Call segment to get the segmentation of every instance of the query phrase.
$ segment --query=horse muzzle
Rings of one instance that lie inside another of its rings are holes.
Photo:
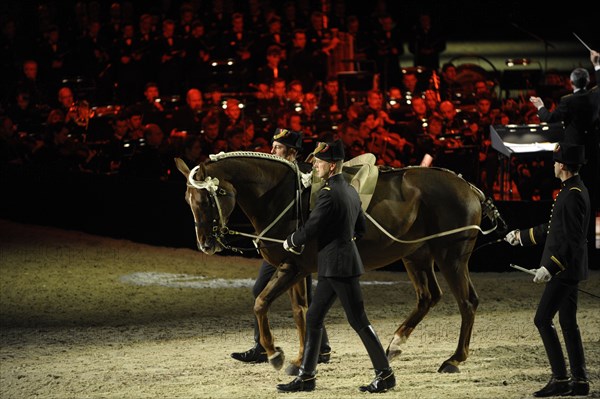
[[[203,244],[200,240],[197,240],[197,246],[199,250],[208,255],[214,255],[214,254],[223,250],[222,246],[213,238],[209,238],[211,239],[207,239]]]

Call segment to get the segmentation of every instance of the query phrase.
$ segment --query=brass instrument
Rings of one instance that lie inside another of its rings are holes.
[[[89,119],[94,116],[94,110],[90,108],[89,102],[82,100],[74,103],[69,109],[67,116],[67,122],[73,120],[76,125],[83,127],[87,130],[89,123]]]

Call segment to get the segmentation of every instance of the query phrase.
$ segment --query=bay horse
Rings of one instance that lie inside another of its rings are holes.
[[[469,275],[468,261],[481,228],[482,216],[490,217],[496,228],[501,218],[493,203],[471,184],[450,170],[424,167],[381,170],[374,194],[365,213],[367,217],[367,232],[357,245],[366,270],[373,270],[401,260],[417,294],[417,305],[397,329],[386,351],[389,361],[401,354],[401,346],[433,306],[440,301],[442,294],[434,269],[434,263],[445,278],[457,302],[461,317],[460,333],[456,350],[439,368],[438,372],[459,372],[459,365],[467,359],[475,315],[478,305],[478,296]],[[256,299],[254,309],[260,332],[260,342],[266,350],[270,364],[278,370],[284,365],[284,351],[275,345],[268,318],[268,311],[274,300],[285,292],[289,293],[300,343],[298,355],[286,369],[289,374],[295,374],[302,361],[307,306],[305,276],[317,270],[317,240],[308,243],[300,256],[284,251],[281,242],[308,217],[310,189],[303,189],[303,175],[297,164],[269,154],[243,151],[217,154],[190,170],[181,159],[175,159],[178,169],[188,178],[185,199],[192,209],[198,249],[207,254],[214,254],[226,248],[233,249],[225,240],[231,232],[226,224],[236,204],[248,218],[256,232],[253,237],[262,257],[272,265],[278,265],[276,273]],[[343,168],[347,179],[351,175]]]

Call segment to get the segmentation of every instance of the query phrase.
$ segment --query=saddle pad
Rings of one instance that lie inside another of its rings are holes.
[[[357,191],[361,200],[361,205],[364,212],[369,205],[376,187],[379,172],[379,168],[375,165],[376,157],[370,153],[365,153],[343,163],[343,172],[350,178],[350,183]],[[324,181],[313,174],[311,187],[310,210],[314,208],[319,190],[323,187]]]

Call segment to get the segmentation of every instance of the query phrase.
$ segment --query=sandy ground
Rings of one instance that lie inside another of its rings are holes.
[[[289,382],[292,378],[266,364],[248,365],[230,359],[229,352],[247,349],[251,344],[251,285],[260,263],[258,259],[206,255],[187,249],[156,247],[45,227],[24,225],[0,220],[0,369],[0,398],[363,398],[369,396],[356,388],[373,379],[369,359],[356,334],[349,328],[339,304],[334,305],[326,321],[333,350],[331,363],[320,365],[316,392],[283,395],[275,390],[276,383]],[[524,398],[545,384],[549,376],[546,357],[531,318],[543,287],[532,283],[530,276],[518,272],[504,273],[472,273],[480,300],[469,357],[458,374],[439,374],[437,369],[456,347],[460,319],[453,299],[444,281],[440,281],[447,294],[412,334],[401,357],[393,362],[398,385],[384,397],[413,398]],[[362,277],[367,314],[386,347],[398,325],[414,305],[415,294],[404,272],[376,271]],[[600,398],[600,301],[581,293],[579,317],[592,383],[592,397]],[[298,343],[287,296],[277,299],[269,314],[278,345],[283,347],[289,359],[295,355]],[[581,288],[600,295],[600,271],[595,271]]]

